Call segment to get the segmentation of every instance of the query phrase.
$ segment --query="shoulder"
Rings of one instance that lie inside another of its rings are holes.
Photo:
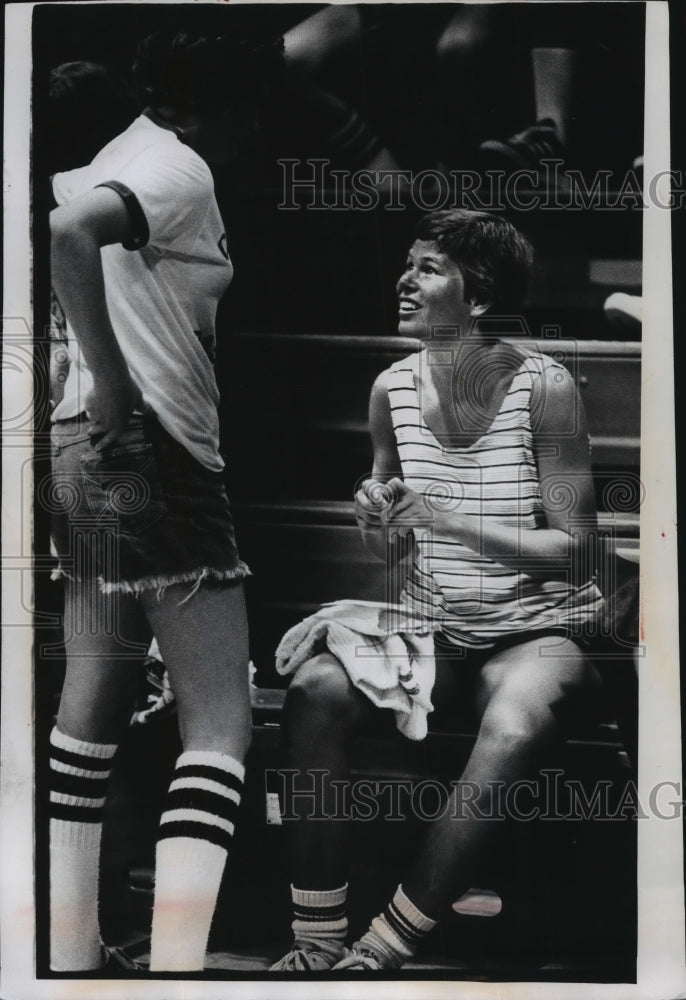
[[[564,366],[545,355],[541,355],[535,373],[531,388],[531,403],[532,425],[535,430],[556,434],[575,434],[585,428],[585,421],[580,397],[573,377]]]
[[[381,397],[388,396],[389,391],[406,383],[408,379],[416,373],[417,361],[416,354],[395,362],[377,376],[372,387],[372,396]]]
[[[136,183],[146,187],[166,181],[187,188],[194,188],[209,195],[214,189],[213,179],[209,166],[191,147],[182,142],[173,130],[159,126],[142,114],[129,128],[98,154],[92,165],[96,172],[103,175],[102,179],[118,179],[121,175],[131,185]],[[109,173],[112,177],[104,177]]]

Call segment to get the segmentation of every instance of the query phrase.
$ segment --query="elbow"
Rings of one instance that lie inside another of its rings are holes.
[[[78,255],[84,234],[78,232],[68,212],[60,208],[52,211],[50,215],[51,257],[52,255],[53,269],[61,262],[73,261]]]
[[[98,242],[84,225],[66,210],[59,208],[50,213],[51,257],[53,284],[57,287],[65,275],[70,275],[72,279],[76,275],[83,276],[88,270],[91,262],[99,259],[100,248]]]
[[[49,220],[51,240],[53,244],[63,242],[71,237],[74,232],[74,226],[67,208],[61,206],[54,209],[50,212]]]
[[[578,587],[594,577],[596,568],[595,547],[586,533],[569,533],[565,531],[560,531],[558,540],[550,557],[547,575],[549,579],[565,580]]]

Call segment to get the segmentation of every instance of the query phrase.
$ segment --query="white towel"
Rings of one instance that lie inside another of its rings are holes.
[[[340,660],[354,685],[379,707],[393,709],[398,729],[411,740],[422,740],[427,734],[427,715],[434,709],[430,699],[435,679],[435,664],[432,626],[424,620],[412,615],[403,606],[352,600],[325,605],[317,612],[290,629],[283,637],[276,652],[276,669],[282,675],[293,673],[305,662],[326,648]]]

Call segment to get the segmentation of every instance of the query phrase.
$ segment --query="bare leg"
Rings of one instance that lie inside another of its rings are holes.
[[[51,736],[50,873],[51,967],[57,970],[96,969],[102,962],[98,917],[98,881],[102,811],[113,754],[130,721],[142,658],[151,634],[140,606],[132,597],[100,594],[96,584],[65,583],[65,643],[67,664],[56,727]]]
[[[65,637],[66,671],[56,723],[61,730],[74,738],[106,743],[118,743],[129,724],[142,661],[150,638],[150,631],[138,600],[128,595],[102,595],[95,584],[72,583],[66,580],[65,587],[64,628]]]
[[[178,759],[161,821],[157,848],[150,966],[153,971],[202,970],[208,937],[242,791],[245,755],[249,746],[251,731],[248,662],[248,633],[243,589],[240,584],[229,586],[201,586],[191,595],[189,585],[169,585],[160,601],[155,594],[144,595],[144,608],[154,631],[177,699],[183,752]]]
[[[486,88],[488,68],[487,51],[496,27],[498,15],[497,8],[484,5],[459,5],[448,21],[436,43],[437,86],[432,98],[439,102],[441,118],[441,160],[451,167],[463,169],[469,165],[482,135],[489,132],[491,127],[488,122],[492,116],[488,102]]]
[[[242,761],[250,743],[251,725],[248,661],[248,632],[243,585],[201,587],[188,601],[189,585],[178,584],[168,587],[159,602],[154,592],[143,596],[144,609],[157,640],[178,705],[180,734],[184,750],[210,750],[232,755]]]
[[[298,770],[294,788],[311,792],[314,780],[305,771],[325,771],[321,785],[322,801],[315,804],[326,815],[334,815],[337,807],[334,781],[347,782],[350,777],[349,751],[351,742],[363,721],[372,717],[376,710],[366,697],[354,688],[339,661],[328,652],[315,657],[299,669],[290,686],[286,700],[284,724],[286,767]],[[302,889],[325,890],[343,886],[347,877],[347,823],[339,819],[307,819],[313,813],[313,797],[296,795],[290,806],[297,819],[290,820],[293,884]]]
[[[476,743],[460,781],[451,797],[445,814],[433,824],[419,857],[403,887],[414,904],[426,916],[437,919],[443,907],[469,887],[476,862],[484,856],[502,825],[499,821],[479,818],[479,814],[488,815],[492,805],[492,782],[504,782],[506,786],[519,779],[532,776],[546,751],[560,735],[560,716],[572,700],[587,698],[590,705],[600,683],[596,670],[574,643],[549,637],[507,649],[495,655],[482,669],[478,696],[483,715]],[[471,811],[466,818],[452,818],[465,814],[461,804],[471,799]],[[555,657],[541,655],[542,651],[558,642]]]
[[[534,48],[532,52],[535,110],[536,120],[551,119],[556,123],[560,140],[563,145],[567,145],[574,107],[576,54],[573,49],[559,48]]]

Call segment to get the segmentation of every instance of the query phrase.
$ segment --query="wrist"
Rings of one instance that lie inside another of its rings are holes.
[[[126,363],[122,356],[121,360],[112,358],[112,363],[107,366],[99,365],[91,370],[94,386],[98,390],[130,391],[132,387],[136,388]]]

